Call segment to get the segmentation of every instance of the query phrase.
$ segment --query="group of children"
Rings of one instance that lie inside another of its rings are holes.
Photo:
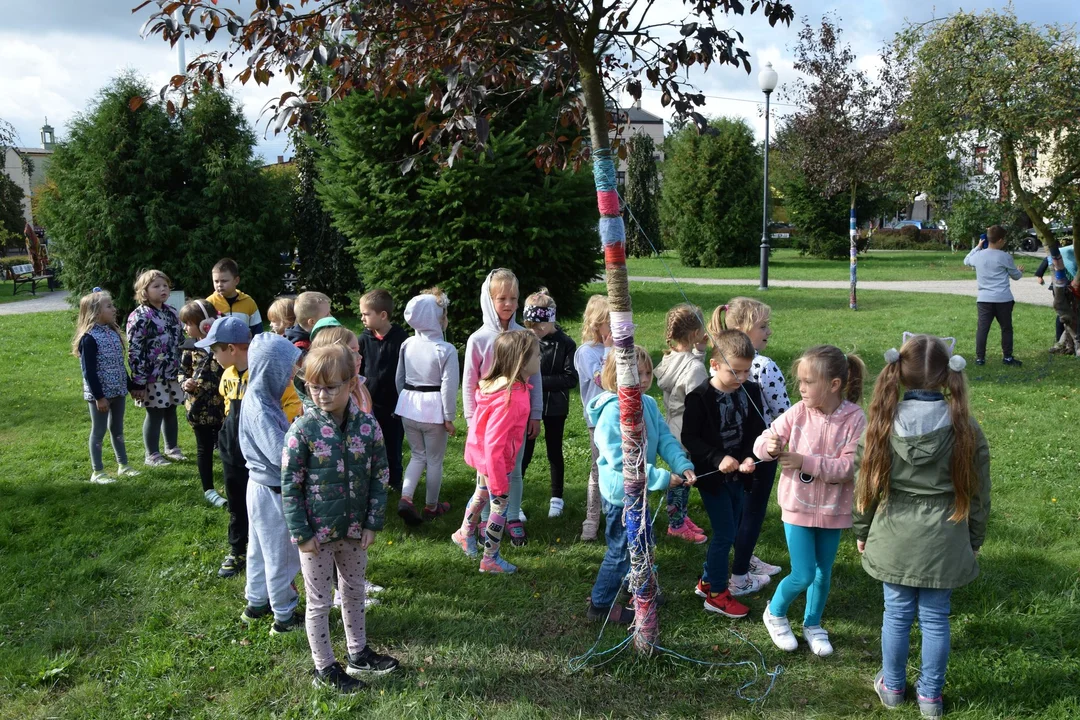
[[[125,343],[109,293],[98,290],[82,298],[73,350],[81,359],[91,418],[92,482],[112,482],[100,460],[105,427],[110,431],[121,475],[138,474],[127,463],[122,432],[125,394],[146,409],[144,440],[148,467],[186,459],[177,444],[176,406],[183,401],[197,440],[200,478],[208,502],[229,508],[229,552],[218,573],[225,578],[246,570],[245,623],[272,615],[272,635],[305,626],[315,667],[314,681],[349,693],[363,686],[352,675],[393,672],[398,662],[366,645],[365,608],[377,588],[366,579],[367,550],[384,524],[389,488],[399,492],[398,513],[409,526],[436,519],[451,509],[439,496],[444,456],[457,412],[458,352],[444,338],[449,300],[438,287],[421,292],[407,303],[403,316],[416,333],[410,337],[392,321],[393,299],[383,290],[370,291],[359,300],[365,331],[359,338],[331,316],[329,298],[313,291],[275,302],[268,311],[272,332],[262,333],[259,309],[238,290],[237,264],[225,259],[213,267],[214,295],[187,303],[178,314],[168,304],[170,281],[161,271],[146,271],[134,283],[139,306],[128,318],[126,344],[131,377],[124,367]],[[751,611],[738,599],[758,592],[783,570],[754,555],[779,467],[778,497],[792,567],[763,611],[763,622],[776,646],[790,652],[799,646],[786,615],[794,599],[807,594],[801,634],[814,655],[834,652],[822,619],[842,530],[854,527],[865,571],[884,583],[883,666],[874,686],[884,705],[894,708],[904,697],[908,636],[916,611],[923,629],[923,660],[917,698],[925,716],[939,715],[948,651],[948,594],[975,577],[989,506],[988,448],[968,409],[963,361],[940,338],[918,334],[888,353],[866,416],[858,405],[866,371],[861,360],[827,344],[809,349],[794,364],[801,400],[791,406],[782,372],[764,353],[772,335],[769,306],[745,297],[715,309],[708,323],[695,305],[678,305],[667,316],[665,357],[655,369],[667,415],[643,392],[647,487],[665,491],[669,537],[707,546],[696,590],[707,611],[738,619]],[[564,511],[563,433],[573,385],[579,388],[593,452],[581,538],[595,540],[603,522],[607,549],[589,598],[588,617],[632,624],[636,611],[619,603],[629,570],[616,366],[607,298],[593,295],[584,314],[580,347],[557,326],[555,300],[543,289],[525,299],[524,328],[516,323],[520,288],[512,271],[497,268],[482,283],[483,326],[469,337],[461,386],[467,430],[464,459],[476,472],[476,486],[451,540],[487,574],[517,571],[500,553],[504,533],[515,546],[527,544],[521,481],[543,424],[551,475],[549,518]],[[328,639],[328,609],[339,601],[347,635],[347,666],[338,663]],[[655,368],[646,349],[636,346],[637,375],[643,391],[650,389]],[[686,514],[691,488],[697,487],[712,538]],[[223,462],[225,499],[213,489],[214,446]],[[305,577],[306,617],[297,614],[296,572]],[[423,509],[413,504],[420,478],[427,475]],[[409,440],[410,460],[402,471],[402,437]]]

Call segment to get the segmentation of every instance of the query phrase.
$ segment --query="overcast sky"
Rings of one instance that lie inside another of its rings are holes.
[[[159,38],[140,39],[139,31],[150,12],[130,13],[138,0],[0,0],[0,117],[16,126],[22,146],[39,146],[39,129],[47,117],[62,140],[72,116],[85,110],[99,90],[122,70],[132,69],[146,77],[154,88],[162,87],[177,70],[177,55]],[[750,76],[729,66],[716,66],[707,74],[690,76],[709,98],[704,114],[746,117],[761,138],[764,128],[756,77],[759,66],[770,61],[779,74],[781,85],[794,77],[792,51],[803,16],[815,25],[826,12],[839,10],[845,40],[854,48],[863,67],[873,70],[881,45],[909,20],[919,22],[949,14],[960,8],[976,11],[1006,6],[1001,0],[937,0],[913,3],[908,0],[870,0],[840,5],[826,0],[791,0],[798,19],[792,26],[771,28],[760,16],[731,17],[727,26],[743,33],[754,69]],[[258,118],[264,103],[287,89],[283,80],[269,86],[237,86],[231,90],[241,101],[259,140],[258,152],[269,162],[279,155],[292,156],[284,135],[274,136]],[[1038,24],[1056,23],[1071,25],[1080,21],[1080,0],[1018,0],[1013,4],[1020,19]],[[683,0],[659,0],[654,11],[660,16],[682,19]],[[645,92],[643,107],[669,121],[671,114],[660,106],[659,92]],[[789,112],[779,92],[773,97],[775,113]],[[187,53],[189,61],[200,49],[188,42]],[[221,0],[236,7],[239,0]]]

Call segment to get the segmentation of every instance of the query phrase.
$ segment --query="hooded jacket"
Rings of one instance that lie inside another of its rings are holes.
[[[506,495],[509,491],[509,475],[515,469],[517,455],[523,443],[530,410],[530,387],[519,382],[512,384],[508,399],[505,383],[498,381],[481,383],[475,394],[475,413],[469,429],[465,449],[465,462],[487,478],[487,486],[492,495]]]
[[[704,364],[704,354],[695,350],[686,352],[672,351],[664,355],[660,363],[655,367],[654,372],[658,385],[662,391],[668,426],[674,436],[681,441],[686,396],[703,383],[708,382],[709,376]]]
[[[296,324],[286,329],[284,336],[288,341],[296,346],[305,355],[310,348],[311,341],[310,338],[310,333],[298,324]]]
[[[283,337],[269,333],[262,333],[252,338],[248,355],[248,386],[240,409],[239,428],[240,447],[248,469],[250,480],[271,487],[279,487],[281,483],[281,462],[285,434],[290,424],[282,405],[282,400],[301,354],[300,350]]]
[[[605,391],[590,402],[587,410],[590,420],[595,427],[594,440],[599,455],[597,463],[600,491],[605,500],[615,506],[624,506],[624,494],[622,436],[619,419],[620,409],[617,394]],[[646,439],[645,462],[646,481],[648,490],[665,490],[669,488],[672,473],[680,475],[694,466],[677,439],[672,435],[659,409],[655,399],[643,393],[642,400]],[[656,467],[657,453],[671,467],[670,471]]]
[[[569,402],[570,390],[578,384],[578,374],[574,366],[576,344],[561,328],[556,327],[553,332],[539,340],[540,347],[541,373],[543,388],[543,408],[542,413],[544,417],[566,417],[569,413]]]
[[[403,313],[406,321],[417,333],[403,342],[399,351],[395,382],[399,395],[395,411],[398,416],[418,422],[437,424],[454,421],[457,413],[456,403],[459,384],[459,362],[456,347],[445,341],[441,321],[444,312],[433,295],[423,294],[411,298]]]
[[[469,336],[466,347],[463,383],[463,396],[464,414],[467,424],[471,424],[476,408],[476,389],[494,360],[494,344],[497,337],[503,330],[490,293],[491,274],[489,273],[481,288],[480,300],[483,316],[483,326]],[[541,374],[539,372],[529,378],[530,392],[530,420],[538,420],[542,418],[543,406],[543,391]],[[512,317],[509,322],[507,330],[523,330],[524,328],[516,322],[516,318]]]
[[[380,337],[367,328],[357,337],[362,358],[360,374],[366,378],[366,385],[371,396],[375,414],[380,417],[394,413],[398,398],[396,383],[397,365],[401,346],[408,337],[404,330],[396,324],[391,324],[390,328],[384,336]]]
[[[782,510],[782,522],[803,527],[839,529],[852,527],[851,517],[854,487],[854,464],[856,447],[866,426],[866,417],[858,405],[844,399],[834,412],[826,416],[820,409],[809,408],[801,400],[772,422],[768,430],[760,435],[754,444],[755,455],[762,461],[776,460],[765,451],[770,434],[778,436],[790,451],[804,455],[802,470],[782,469],[778,489],[778,502]]]
[[[611,348],[597,342],[584,342],[576,351],[574,357],[574,365],[578,376],[579,390],[586,422],[588,428],[594,428],[594,421],[589,417],[588,405],[594,398],[604,392],[601,382],[601,373],[603,365]]]
[[[955,498],[951,474],[951,460],[955,439],[947,403],[943,400],[905,399],[898,404],[891,437],[892,461],[888,496],[865,510],[854,514],[855,537],[866,542],[861,564],[867,573],[880,581],[915,587],[944,589],[963,586],[978,577],[979,569],[975,553],[983,544],[990,507],[990,455],[987,442],[977,421],[971,420],[976,436],[975,459],[978,487],[970,499],[968,519],[957,522],[949,520],[954,508]],[[856,470],[862,463],[865,437],[859,441],[855,459]]]
[[[686,404],[682,427],[681,441],[693,461],[696,473],[702,477],[695,485],[700,493],[717,494],[725,483],[740,482],[748,489],[752,486],[754,474],[733,473],[719,473],[719,466],[726,456],[734,457],[740,463],[754,454],[754,441],[765,428],[764,421],[758,412],[762,405],[760,389],[753,381],[744,382],[739,389],[728,394],[712,386],[710,380],[705,380],[686,396]]]
[[[388,462],[381,430],[372,415],[361,410],[355,401],[349,401],[343,430],[330,414],[312,404],[292,425],[285,436],[281,460],[281,477],[283,512],[293,541],[299,545],[314,537],[320,544],[348,538],[361,539],[363,529],[378,531],[383,530],[389,477]]]

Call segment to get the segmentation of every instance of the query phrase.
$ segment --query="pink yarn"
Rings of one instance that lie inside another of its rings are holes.
[[[602,216],[617,217],[621,215],[620,210],[618,193],[613,190],[609,191],[597,191],[599,211]]]

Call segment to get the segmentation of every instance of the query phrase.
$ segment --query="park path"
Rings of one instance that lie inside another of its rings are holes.
[[[14,315],[63,310],[71,309],[68,300],[69,291],[57,291],[47,292],[32,299],[23,300],[0,304],[0,315]]]
[[[950,281],[859,281],[858,290],[882,290],[900,292],[930,293],[960,295],[974,298],[977,294],[976,280],[954,280]],[[1052,295],[1045,286],[1039,285],[1031,276],[1010,284],[1017,302],[1048,307],[1052,306]],[[846,281],[817,281],[769,280],[770,287],[849,290],[850,284]],[[757,287],[759,283],[757,279],[675,278],[679,283],[710,286],[746,286]],[[672,283],[672,278],[656,276],[629,276],[629,281],[636,282]]]

